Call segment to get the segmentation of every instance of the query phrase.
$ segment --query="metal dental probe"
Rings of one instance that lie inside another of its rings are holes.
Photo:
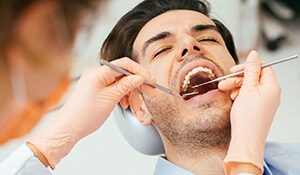
[[[214,79],[197,85],[191,86],[191,88],[195,88],[211,83],[218,81],[224,80],[224,79],[228,78],[233,77],[244,74],[244,72],[246,71],[243,70],[230,74]],[[298,55],[294,55],[292,56],[286,57],[281,59],[269,62],[262,65],[261,68],[263,68],[277,64],[292,60],[298,58]]]
[[[100,63],[109,67],[123,74],[129,76],[127,75],[131,75],[133,74],[129,72],[109,62],[105,60],[101,59],[100,62]],[[155,83],[156,84],[150,84],[145,82],[145,84],[149,85],[158,89],[168,94],[174,95],[174,96],[182,98],[180,95],[174,92],[173,92],[169,89],[160,85]]]
[[[211,83],[219,81],[232,77],[244,74],[244,70],[242,70],[240,71],[226,75],[215,79],[207,82],[202,83],[197,85],[191,86],[191,88],[195,88]],[[262,65],[261,68],[263,68],[277,64],[292,60],[299,57],[297,56],[299,55],[295,55],[291,56],[281,59],[269,62]]]
[[[244,70],[243,70],[233,73],[217,78],[213,80],[208,81],[197,85],[192,86],[189,88],[195,88],[205,85],[215,82],[216,82],[232,77],[244,74]],[[286,57],[282,59],[277,60],[266,63],[261,66],[261,68],[263,68],[277,64],[292,60],[298,58],[298,55],[294,55],[292,56]],[[181,96],[184,98],[188,96],[197,94],[200,93],[195,91],[190,93],[184,94]]]

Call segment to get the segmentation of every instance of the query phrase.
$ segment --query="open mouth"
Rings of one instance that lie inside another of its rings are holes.
[[[199,95],[206,93],[211,90],[217,89],[218,85],[218,83],[216,82],[205,85],[195,88],[191,87],[211,80],[212,80],[216,78],[212,70],[208,68],[202,67],[201,66],[195,68],[186,74],[186,75],[181,87],[180,95],[183,96],[185,100],[187,100]],[[188,94],[193,94],[191,95],[186,95]]]

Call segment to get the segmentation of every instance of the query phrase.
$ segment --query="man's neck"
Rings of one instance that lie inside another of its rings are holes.
[[[225,157],[227,153],[227,147],[225,148],[219,148],[205,149],[207,148],[200,149],[196,152],[194,151],[188,152],[190,151],[185,151],[173,149],[169,147],[166,152],[166,156],[168,160],[169,161],[178,166],[185,169],[198,175],[205,174],[224,174],[223,164],[223,160]]]

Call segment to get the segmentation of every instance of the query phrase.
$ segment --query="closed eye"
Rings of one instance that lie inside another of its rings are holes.
[[[214,38],[201,38],[196,41],[201,42],[214,42],[218,43],[218,40]]]
[[[164,47],[160,49],[154,54],[154,58],[165,51],[169,50],[170,49],[172,48],[170,47]]]

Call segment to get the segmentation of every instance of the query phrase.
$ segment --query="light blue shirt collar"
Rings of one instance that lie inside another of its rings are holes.
[[[159,157],[157,162],[156,167],[154,174],[155,175],[168,175],[166,174],[175,175],[195,175],[195,174],[188,171],[170,162],[164,158],[163,157]]]
[[[271,175],[275,174],[286,175],[300,175],[300,168],[299,164],[300,160],[300,144],[298,143],[292,144],[272,142],[267,142],[265,147],[264,164],[264,175]],[[158,161],[156,166],[155,175],[170,175],[168,174],[177,175],[192,175],[194,174],[184,169],[179,167],[163,158],[164,157],[159,157]]]
[[[195,175],[195,174],[184,169],[170,162],[163,157],[159,157],[157,162],[156,167],[154,174],[155,175],[165,175],[169,174],[176,175]],[[267,175],[272,175],[272,174],[268,167],[267,166],[267,165],[264,161],[264,174]]]

